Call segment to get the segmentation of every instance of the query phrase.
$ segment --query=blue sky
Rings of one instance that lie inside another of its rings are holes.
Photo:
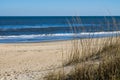
[[[116,16],[120,16],[120,0],[0,0],[0,16],[110,16],[108,15],[113,16],[111,15]]]

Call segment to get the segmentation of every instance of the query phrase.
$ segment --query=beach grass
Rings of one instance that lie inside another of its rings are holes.
[[[73,53],[71,53],[69,57],[67,62],[65,63],[64,67],[72,65],[74,65],[73,69],[67,74],[65,74],[63,70],[56,72],[58,73],[54,72],[49,73],[46,77],[45,75],[45,80],[119,80],[120,78],[120,63],[119,65],[120,59],[120,43],[118,41],[119,37],[109,38],[110,42],[108,41],[104,42],[104,45],[100,46],[101,47],[96,50],[95,52],[93,48],[92,47],[92,51],[89,48],[91,46],[88,46],[88,51],[89,50],[91,51],[89,52],[94,52],[92,54],[86,53],[87,54],[78,53],[80,52],[76,51]],[[81,54],[83,55],[81,56],[80,54]],[[115,42],[112,41],[114,40]],[[78,48],[76,49],[78,50]]]
[[[46,75],[44,79],[47,80],[120,80],[120,63],[119,65],[120,59],[120,38],[116,33],[116,36],[104,38],[93,38],[92,36],[88,39],[78,39],[72,40],[72,45],[71,50],[68,56],[64,62],[63,63],[63,70],[55,72],[51,72]],[[68,66],[72,66],[73,67],[70,72],[66,74],[64,68]],[[113,21],[115,25],[116,27],[116,25],[115,21]],[[107,24],[109,25],[109,23]],[[109,28],[109,26],[107,27]]]

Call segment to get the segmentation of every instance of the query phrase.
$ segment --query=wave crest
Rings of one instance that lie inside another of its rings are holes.
[[[38,34],[34,35],[36,34],[28,35],[16,35],[4,36],[0,36],[0,40],[3,39],[17,39],[21,38],[22,39],[27,39],[36,38],[40,37],[38,38],[49,37],[77,37],[81,38],[94,37],[104,37],[111,36],[120,35],[120,31],[114,31],[112,32],[89,32],[75,33],[66,33],[52,34]]]

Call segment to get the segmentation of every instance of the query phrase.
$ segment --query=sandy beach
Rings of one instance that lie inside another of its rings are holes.
[[[0,44],[0,78],[2,78],[2,77],[7,75],[9,76],[12,74],[10,73],[15,74],[24,73],[26,72],[39,71],[53,68],[54,67],[60,66],[62,63],[62,53],[67,51],[70,46],[71,41],[57,41],[55,42],[51,42],[35,43],[18,43],[4,44]],[[64,56],[65,58],[65,53]]]
[[[68,54],[71,49],[72,45],[73,47],[72,41],[68,40],[70,41],[60,41],[50,42],[32,43],[16,43],[4,44],[0,44],[0,80],[33,80],[38,80],[37,77],[40,76],[41,76],[41,72],[45,74],[46,73],[42,71],[46,71],[60,68],[60,66],[62,66],[63,59],[64,60],[68,58]],[[83,43],[93,43],[89,45],[93,46],[93,48],[97,48],[97,45],[96,44],[100,45],[106,40],[109,40],[106,38],[102,38],[104,39],[98,38],[100,39],[94,39],[90,40],[86,39],[83,39]],[[94,43],[94,42],[98,42],[95,44]],[[32,75],[32,79],[31,77]]]

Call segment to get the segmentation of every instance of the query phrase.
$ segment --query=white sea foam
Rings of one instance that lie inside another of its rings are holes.
[[[36,34],[30,35],[16,35],[4,36],[0,36],[0,40],[3,39],[26,39],[37,38],[40,37],[38,38],[47,37],[71,37],[69,36],[73,37],[71,36],[82,37],[89,37],[93,36],[91,37],[104,36],[102,37],[107,36],[113,36],[119,34],[120,36],[120,31],[115,31],[111,32],[89,32],[75,33],[66,33],[52,34],[40,34],[34,35]]]

